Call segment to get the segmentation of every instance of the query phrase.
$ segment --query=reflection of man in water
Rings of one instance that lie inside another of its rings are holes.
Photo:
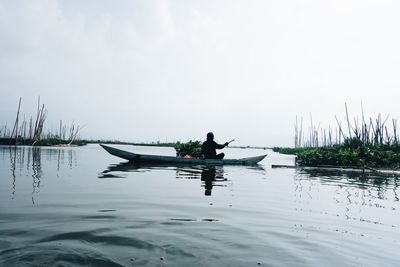
[[[201,175],[201,181],[204,181],[205,183],[205,194],[206,196],[210,196],[211,195],[211,191],[213,187],[213,181],[215,180],[216,174],[216,168],[214,167],[208,167],[204,169],[203,168]]]
[[[223,159],[224,157],[224,153],[217,154],[216,151],[216,149],[222,149],[227,146],[228,146],[229,143],[227,141],[225,144],[221,145],[222,144],[217,144],[214,140],[214,136],[212,132],[209,132],[207,135],[207,139],[202,145],[202,153],[205,159]]]

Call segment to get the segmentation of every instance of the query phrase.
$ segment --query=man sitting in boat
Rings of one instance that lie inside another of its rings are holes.
[[[202,145],[202,153],[205,159],[223,159],[225,155],[224,154],[224,153],[217,154],[216,151],[216,149],[222,149],[227,146],[228,146],[229,143],[227,141],[226,143],[222,145],[215,142],[214,139],[214,135],[212,132],[208,132],[210,133],[207,133],[207,139]]]

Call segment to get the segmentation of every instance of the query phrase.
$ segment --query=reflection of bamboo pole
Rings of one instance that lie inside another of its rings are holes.
[[[14,197],[16,190],[16,172],[15,174],[16,168],[16,162],[17,156],[16,147],[13,147],[13,150],[10,146],[10,160],[12,176],[12,199],[14,199]]]

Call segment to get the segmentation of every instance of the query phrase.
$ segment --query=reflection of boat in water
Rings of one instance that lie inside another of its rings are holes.
[[[110,154],[133,162],[138,163],[149,163],[176,164],[204,165],[254,165],[263,160],[267,155],[237,159],[221,159],[223,160],[215,159],[208,159],[188,158],[184,158],[169,156],[152,155],[138,154],[115,148],[104,145],[99,145],[103,148]]]
[[[125,162],[109,165],[106,170],[102,171],[101,176],[113,173],[120,172],[126,173],[131,172],[139,172],[155,170],[160,169],[165,169],[176,170],[176,178],[193,179],[200,179],[201,173],[205,168],[211,167],[215,167],[219,169],[223,169],[221,165],[214,166],[202,165],[174,164],[176,165],[171,166],[171,164],[165,163],[145,163]],[[262,165],[252,165],[250,166],[246,166],[246,169],[250,170],[261,171],[265,171]],[[98,177],[101,178],[107,178],[105,177]],[[234,167],[239,167],[237,166],[231,166]]]
[[[204,195],[211,195],[211,192],[214,186],[219,186],[224,187],[228,185],[228,180],[225,176],[224,168],[229,168],[226,170],[231,170],[231,168],[243,168],[243,167],[237,166],[225,167],[221,165],[200,165],[176,164],[173,166],[170,164],[137,163],[133,162],[123,162],[125,163],[113,164],[99,174],[98,178],[102,179],[113,178],[128,178],[129,173],[142,172],[161,170],[175,171],[176,179],[198,180],[202,180],[202,186],[205,190]],[[250,171],[264,172],[266,170],[260,165],[245,166],[245,168]]]
[[[107,177],[109,174],[118,173],[141,172],[149,171],[154,170],[163,169],[180,170],[185,168],[183,167],[188,167],[188,165],[178,165],[171,166],[170,164],[156,163],[140,163],[132,162],[128,161],[130,162],[124,162],[116,164],[112,164],[107,167],[107,169],[101,172],[101,177],[98,178],[109,178]],[[194,170],[198,170],[198,166],[189,166]],[[109,177],[112,178],[113,176]]]
[[[98,178],[104,179],[105,178],[126,178],[128,173],[133,172],[142,172],[156,170],[163,170],[167,169],[176,172],[176,179],[187,179],[200,180],[203,182],[202,185],[205,189],[205,195],[211,195],[211,193],[213,186],[226,186],[227,179],[224,176],[223,166],[207,165],[189,166],[186,164],[171,167],[170,165],[166,164],[138,164],[131,162],[126,162],[115,165],[111,165],[105,170],[99,174]]]
[[[204,194],[210,197],[213,186],[218,185],[217,183],[220,182],[224,182],[228,180],[224,177],[223,170],[222,168],[218,169],[217,170],[215,166],[208,166],[202,170],[201,177],[201,181],[203,181],[205,190]]]

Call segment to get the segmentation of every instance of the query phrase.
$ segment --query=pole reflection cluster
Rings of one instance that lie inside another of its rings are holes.
[[[9,160],[9,173],[11,180],[11,199],[14,199],[18,189],[17,186],[18,182],[17,179],[24,179],[24,177],[32,177],[32,203],[35,204],[34,197],[40,193],[41,181],[44,175],[44,167],[48,170],[55,168],[56,174],[58,176],[62,166],[66,164],[71,170],[76,164],[76,155],[74,150],[66,148],[47,148],[27,146],[0,146],[0,154],[2,157],[3,164],[7,164],[7,157]],[[56,165],[52,163],[56,161]]]

